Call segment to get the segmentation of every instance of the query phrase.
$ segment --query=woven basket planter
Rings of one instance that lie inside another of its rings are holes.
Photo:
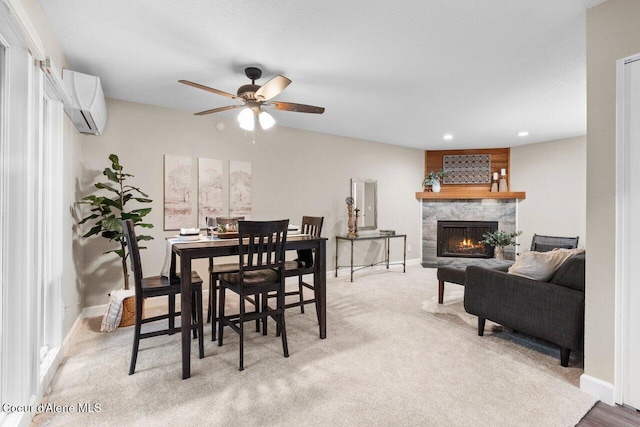
[[[122,317],[120,322],[119,327],[123,327],[130,326],[135,324],[136,304],[135,296],[124,299],[123,304],[122,313]],[[142,305],[142,318],[144,318],[145,306],[145,301],[143,298]]]

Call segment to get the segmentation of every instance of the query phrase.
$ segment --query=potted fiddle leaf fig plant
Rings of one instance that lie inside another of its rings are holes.
[[[95,221],[91,229],[81,237],[86,238],[99,235],[118,245],[115,249],[107,250],[104,254],[114,253],[120,257],[121,261],[124,280],[124,288],[129,290],[129,278],[127,264],[128,252],[125,238],[122,227],[122,221],[126,219],[132,219],[135,226],[146,228],[153,228],[152,224],[143,222],[143,218],[151,212],[151,208],[131,208],[131,202],[146,204],[153,202],[148,195],[137,187],[124,183],[130,178],[134,178],[132,174],[125,173],[117,155],[111,154],[109,158],[111,166],[104,169],[103,174],[108,181],[96,183],[94,187],[104,195],[93,194],[82,198],[79,203],[91,206],[90,214],[81,220],[79,224],[84,224],[90,221]],[[137,234],[137,241],[144,241],[153,240],[152,236]],[[139,249],[146,249],[142,245]]]
[[[522,231],[508,233],[504,231],[500,230],[496,230],[491,232],[483,234],[484,239],[479,242],[484,243],[494,247],[494,258],[499,259],[504,259],[504,248],[511,245],[515,246],[520,245],[516,242],[516,238],[522,234]]]
[[[441,189],[440,180],[448,176],[448,174],[445,170],[441,170],[436,172],[430,171],[423,181],[423,185],[426,191],[440,192]]]

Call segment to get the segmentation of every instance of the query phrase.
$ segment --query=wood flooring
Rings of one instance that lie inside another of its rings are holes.
[[[585,416],[577,425],[579,427],[629,427],[640,426],[640,412],[632,409],[621,406],[611,406],[599,401]]]

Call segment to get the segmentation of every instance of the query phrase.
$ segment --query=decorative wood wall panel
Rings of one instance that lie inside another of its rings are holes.
[[[447,150],[425,151],[425,176],[430,171],[438,171],[443,169],[443,156],[470,155],[478,155],[487,154],[491,155],[491,173],[496,172],[500,173],[501,169],[505,168],[507,173],[506,177],[509,188],[511,188],[509,179],[510,169],[510,148],[502,148],[498,149],[485,149],[463,150]],[[454,191],[459,192],[470,191],[489,192],[491,185],[490,183],[474,184],[452,184],[442,183],[442,192]]]

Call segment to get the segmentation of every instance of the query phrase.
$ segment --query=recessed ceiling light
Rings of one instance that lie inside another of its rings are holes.
[[[453,138],[454,137],[450,134],[445,134],[443,137],[444,140],[452,140]]]
[[[526,131],[522,131],[518,133],[519,138],[520,137],[524,137],[529,135],[530,134]]]

